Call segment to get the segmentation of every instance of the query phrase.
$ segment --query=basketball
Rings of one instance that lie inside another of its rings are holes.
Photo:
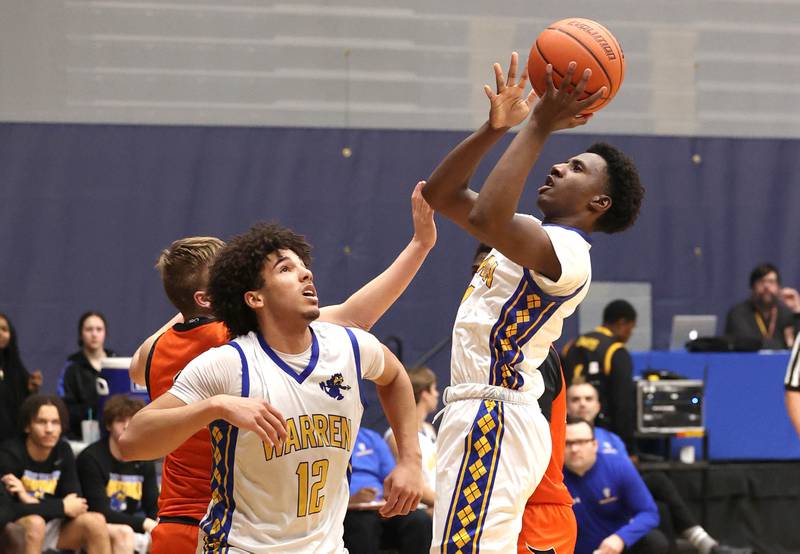
[[[537,38],[532,47],[528,59],[528,74],[536,94],[541,97],[546,90],[546,65],[552,63],[554,85],[559,89],[570,62],[574,61],[578,64],[573,76],[573,86],[577,84],[585,68],[591,69],[592,73],[584,92],[584,99],[605,86],[607,90],[606,94],[583,112],[588,114],[605,107],[617,93],[623,81],[625,68],[624,55],[620,44],[610,31],[600,24],[592,20],[580,18],[568,18],[556,22],[547,27]]]

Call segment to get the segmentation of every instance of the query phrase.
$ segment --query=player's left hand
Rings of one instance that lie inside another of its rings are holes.
[[[412,218],[414,230],[413,240],[418,243],[424,248],[428,250],[432,249],[436,242],[437,238],[437,230],[434,218],[434,212],[422,195],[421,190],[426,183],[425,181],[419,181],[415,187],[411,197],[412,209]]]
[[[619,554],[624,551],[625,546],[624,542],[617,534],[612,534],[603,541],[595,552],[602,554]]]
[[[386,503],[378,512],[384,519],[400,515],[406,515],[418,505],[422,495],[423,483],[421,468],[418,464],[412,464],[400,462],[384,481],[384,498]]]
[[[517,82],[516,76],[518,69],[518,52],[513,52],[510,61],[507,80],[504,75],[502,68],[498,62],[493,65],[496,81],[496,94],[489,85],[484,85],[484,90],[490,102],[489,124],[494,130],[513,127],[525,120],[530,112],[532,104],[537,95],[532,91],[526,95],[525,91],[528,77],[526,68]]]
[[[532,120],[545,131],[550,132],[585,125],[591,118],[593,114],[581,115],[581,113],[603,96],[606,92],[606,86],[581,101],[580,99],[591,76],[591,69],[585,69],[576,86],[571,86],[577,66],[576,62],[571,62],[561,82],[561,89],[556,89],[553,79],[553,68],[551,64],[546,65],[546,89],[545,93],[536,104],[533,110]]]

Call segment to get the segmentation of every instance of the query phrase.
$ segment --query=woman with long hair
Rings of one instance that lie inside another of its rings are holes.
[[[81,421],[88,419],[99,419],[99,395],[97,383],[104,358],[114,355],[112,351],[105,349],[105,342],[107,326],[105,315],[96,311],[89,311],[81,315],[78,324],[78,343],[80,350],[69,356],[62,378],[59,391],[67,406],[70,420],[68,438],[77,439],[81,437]]]
[[[20,406],[26,397],[32,393],[38,391],[42,381],[42,374],[38,370],[30,374],[22,361],[19,350],[16,331],[10,319],[6,314],[0,313],[0,440],[4,440],[19,433],[18,423]]]

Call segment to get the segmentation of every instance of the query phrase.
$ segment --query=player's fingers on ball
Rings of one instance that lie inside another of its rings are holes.
[[[580,97],[583,93],[587,85],[588,80],[591,76],[591,70],[587,68],[583,73],[581,78],[577,85],[574,89],[572,95],[574,97]]]
[[[546,94],[550,95],[554,94],[556,90],[553,78],[553,68],[552,64],[547,64],[545,68],[546,93]]]
[[[583,100],[578,104],[582,107],[586,107],[590,106],[600,99],[605,95],[606,91],[606,87],[603,87]]]

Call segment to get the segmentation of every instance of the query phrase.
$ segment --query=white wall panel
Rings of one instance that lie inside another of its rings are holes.
[[[536,34],[553,20],[576,15],[597,19],[613,30],[625,48],[627,65],[626,82],[612,104],[592,123],[591,132],[695,135],[800,137],[800,120],[796,109],[800,96],[800,0],[635,0],[534,2],[515,0],[498,3],[475,0],[399,1],[358,0],[303,2],[252,0],[93,1],[89,0],[3,0],[0,4],[0,121],[29,121],[243,125],[339,126],[450,129],[471,129],[485,118],[486,102],[480,86],[492,79],[491,62],[505,62],[512,48],[525,55]]]

